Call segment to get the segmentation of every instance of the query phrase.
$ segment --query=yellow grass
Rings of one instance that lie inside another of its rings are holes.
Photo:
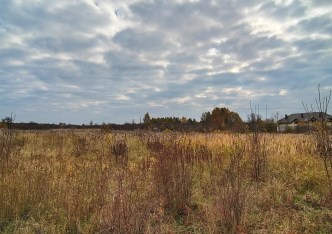
[[[312,139],[307,135],[264,134],[259,136],[259,151],[254,151],[251,134],[221,134],[129,133],[104,133],[97,131],[76,132],[72,131],[42,131],[38,132],[14,132],[7,161],[4,154],[0,155],[0,233],[227,233],[231,232],[246,233],[332,233],[332,213],[327,181],[322,162],[316,156]],[[264,163],[258,179],[253,177],[255,154],[260,154]],[[10,144],[4,140],[4,133],[1,132],[1,143]]]

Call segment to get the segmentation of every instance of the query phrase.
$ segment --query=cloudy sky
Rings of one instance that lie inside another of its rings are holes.
[[[87,123],[91,120],[98,123],[104,122],[124,123],[139,120],[147,111],[152,116],[184,116],[200,119],[201,114],[218,106],[224,106],[239,113],[244,120],[249,112],[250,102],[260,108],[261,114],[265,117],[268,106],[268,117],[279,111],[279,116],[296,112],[303,112],[302,101],[309,104],[314,103],[317,95],[317,87],[320,83],[322,92],[325,96],[332,87],[332,0],[326,0],[135,0],[28,0],[0,0],[0,118],[14,114],[17,122]]]

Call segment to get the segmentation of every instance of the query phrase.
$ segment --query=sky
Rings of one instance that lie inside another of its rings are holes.
[[[62,0],[0,0],[0,119],[13,113],[16,122],[65,123],[83,124],[92,121],[96,123],[109,122],[114,123],[139,122],[147,111],[153,117],[174,116],[200,119],[202,113],[217,107],[225,107],[239,113],[244,121],[250,112],[250,105],[264,117],[304,112],[303,103],[314,104],[318,94],[317,88],[319,84],[323,97],[332,89],[332,0],[200,0]]]

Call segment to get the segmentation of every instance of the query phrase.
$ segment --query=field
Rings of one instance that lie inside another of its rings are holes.
[[[136,132],[118,133],[95,131],[55,131],[17,132],[5,130],[1,131],[0,165],[0,233],[7,233],[332,233],[332,203],[323,162],[316,154],[315,145],[310,135],[290,134],[234,134],[162,133]]]

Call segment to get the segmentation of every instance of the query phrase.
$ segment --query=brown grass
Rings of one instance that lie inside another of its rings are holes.
[[[249,134],[236,135],[228,134],[122,133],[115,134],[103,131],[62,131],[18,132],[8,130],[1,132],[0,211],[0,232],[5,233],[332,233],[332,213],[329,201],[328,179],[325,175],[324,164],[315,153],[315,143],[311,137],[306,135],[260,135],[258,141]]]

